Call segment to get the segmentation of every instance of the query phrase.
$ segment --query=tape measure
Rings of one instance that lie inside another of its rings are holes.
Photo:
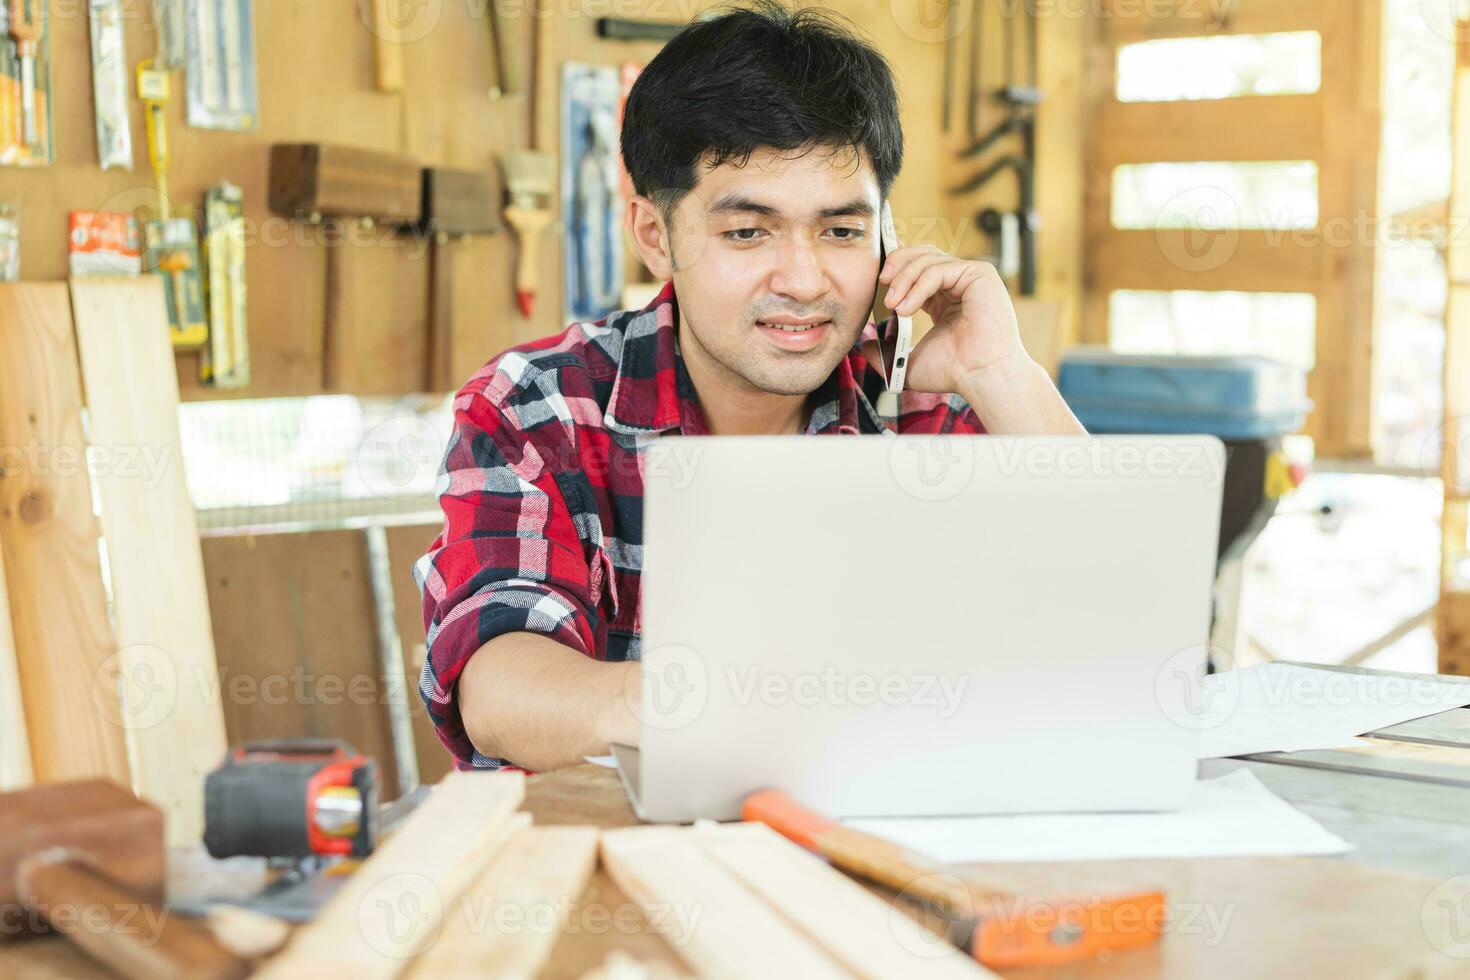
[[[223,764],[205,778],[205,846],[215,858],[246,855],[274,858],[302,858],[314,856],[365,856],[373,851],[377,836],[376,763],[343,741],[319,739],[254,740],[231,749]]]

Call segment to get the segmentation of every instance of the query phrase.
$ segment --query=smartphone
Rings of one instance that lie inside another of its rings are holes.
[[[912,340],[913,328],[912,317],[897,315],[887,304],[888,287],[880,281],[876,288],[872,317],[877,328],[880,365],[886,387],[877,407],[880,414],[890,418],[896,417],[898,410],[898,395],[902,392]],[[890,205],[885,201],[881,209],[879,226],[880,244],[880,274],[888,255],[900,247],[896,234]]]

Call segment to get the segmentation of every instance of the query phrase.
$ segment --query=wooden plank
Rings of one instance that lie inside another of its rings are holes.
[[[1322,153],[1324,97],[1320,94],[1309,94],[1163,102],[1105,102],[1099,116],[1099,161],[1105,168],[1127,163],[1213,161],[1288,161],[1317,159]]]
[[[6,447],[0,490],[0,543],[6,572],[20,683],[29,730],[35,779],[42,781],[104,777],[126,785],[129,781],[121,703],[118,697],[116,647],[108,620],[98,545],[98,531],[85,463],[81,388],[69,298],[65,283],[0,284],[0,447]]]
[[[695,827],[693,832],[702,850],[738,880],[772,906],[857,976],[974,979],[995,976],[974,960],[927,931],[837,869],[761,824],[737,823]]]
[[[852,976],[774,909],[753,894],[699,847],[691,832],[669,827],[639,827],[608,831],[602,838],[602,860],[619,886],[650,915],[655,908],[684,910],[684,916],[661,915],[654,923],[699,973],[729,978],[789,976],[812,978]]]
[[[378,762],[380,787],[399,786],[381,671],[365,541],[361,530],[335,530],[204,538],[202,544],[226,728],[231,743],[253,738],[309,736],[343,738]]]
[[[594,827],[563,826],[546,828],[528,827],[510,839],[484,872],[463,894],[446,916],[443,930],[430,948],[414,962],[410,977],[473,980],[483,977],[539,977],[555,944],[596,868],[599,831]]]
[[[452,904],[475,879],[507,836],[513,813],[524,796],[524,776],[518,772],[456,772],[445,778],[394,834],[350,877],[312,922],[296,933],[286,948],[254,975],[259,980],[291,980],[304,976],[341,976],[361,980],[397,977],[435,939]]]
[[[1307,430],[1317,441],[1317,453],[1328,458],[1360,458],[1372,455],[1374,292],[1376,278],[1374,252],[1381,117],[1380,103],[1382,3],[1377,0],[1352,0],[1336,4],[1338,21],[1322,34],[1322,93],[1325,105],[1319,172],[1320,223],[1332,261],[1325,271],[1330,278],[1318,296],[1317,359],[1319,370],[1335,378],[1339,387],[1329,390],[1327,400],[1319,400]]]
[[[1333,21],[1340,0],[1104,0],[1101,19],[1108,39],[1114,43],[1128,43],[1162,38],[1254,34],[1321,29]]]
[[[26,724],[4,573],[3,553],[0,553],[0,792],[24,788],[33,781],[29,742]]]
[[[493,356],[518,342],[516,318],[500,313],[504,296],[500,291],[499,270],[508,266],[514,259],[513,236],[506,234],[477,236],[450,249],[449,260],[452,264],[451,320],[453,325],[450,371],[452,390],[457,390]]]
[[[1057,354],[1078,340],[1084,301],[1082,270],[1084,266],[1083,240],[1085,223],[1084,192],[1087,162],[1084,146],[1087,119],[1084,101],[1085,53],[1096,24],[1092,18],[1045,16],[1038,18],[1037,62],[1040,88],[1047,94],[1047,111],[1038,113],[1036,121],[1036,203],[1044,218],[1044,231],[1038,236],[1039,268],[1038,298],[1058,304],[1061,317]],[[960,123],[967,101],[956,101],[957,132],[965,129]],[[970,255],[960,243],[949,250],[960,256]],[[975,234],[974,225],[968,222],[961,226],[965,235]],[[969,47],[963,34],[957,39],[962,49]]]
[[[388,229],[346,222],[340,224],[346,240],[333,246],[327,301],[326,343],[323,350],[325,388],[360,395],[392,395],[424,388],[429,304],[429,272],[428,239],[414,233],[390,234]]]
[[[394,595],[394,612],[404,658],[404,670],[408,688],[408,702],[421,783],[436,783],[453,768],[452,756],[439,740],[419,690],[426,659],[426,632],[424,627],[422,598],[413,577],[412,566],[425,552],[439,530],[438,525],[405,525],[386,529]]]
[[[1237,290],[1251,292],[1315,292],[1320,284],[1325,254],[1311,239],[1297,239],[1290,233],[1259,230],[1198,231],[1189,229],[1125,230],[1112,229],[1091,236],[1092,267],[1088,278],[1091,288],[1105,293],[1117,289],[1160,290]]]
[[[92,449],[102,463],[95,477],[112,586],[113,614],[125,685],[126,731],[135,789],[164,810],[167,844],[184,848],[203,837],[202,780],[226,754],[225,729],[217,691],[217,667],[195,512],[186,484],[178,422],[178,401],[162,283],[157,276],[76,280],[72,284],[73,311],[90,423]]]

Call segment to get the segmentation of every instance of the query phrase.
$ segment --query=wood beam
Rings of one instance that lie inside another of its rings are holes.
[[[1344,0],[1104,0],[1101,10],[1107,41],[1118,44],[1167,38],[1257,34],[1293,31],[1320,30],[1333,26]]]
[[[1092,266],[1089,277],[1090,288],[1106,293],[1119,289],[1150,290],[1235,290],[1251,292],[1316,292],[1322,280],[1323,251],[1311,238],[1263,230],[1235,230],[1207,231],[1186,229],[1123,230],[1113,229],[1092,238]]]
[[[1105,102],[1096,125],[1100,126],[1097,162],[1105,168],[1131,163],[1215,161],[1272,161],[1315,160],[1322,154],[1325,102],[1321,94],[1311,94],[1165,102]]]

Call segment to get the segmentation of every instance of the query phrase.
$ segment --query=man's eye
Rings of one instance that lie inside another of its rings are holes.
[[[731,241],[746,242],[754,241],[764,234],[763,229],[757,228],[740,228],[723,233],[723,237]]]
[[[859,228],[835,227],[828,229],[828,234],[837,240],[842,241],[854,241],[859,240],[864,237],[864,231]]]

